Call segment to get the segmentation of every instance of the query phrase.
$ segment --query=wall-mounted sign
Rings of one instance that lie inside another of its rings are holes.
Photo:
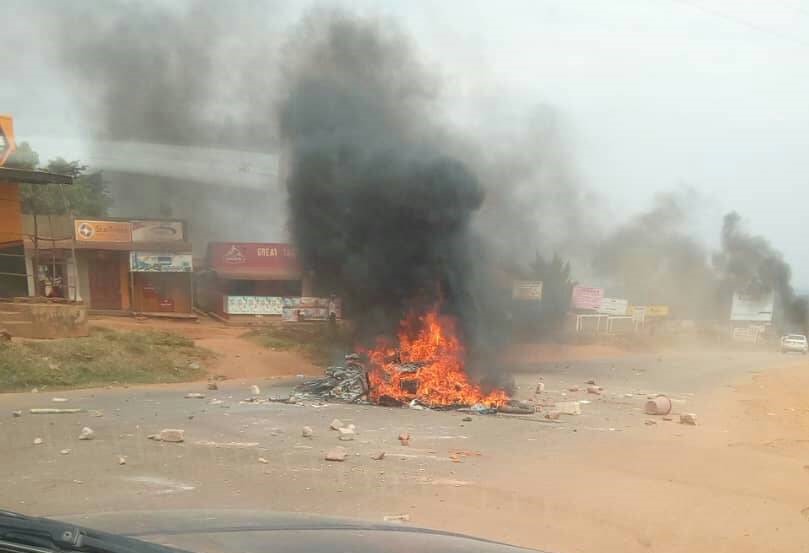
[[[166,242],[181,241],[184,239],[183,232],[183,224],[178,221],[131,221],[131,234],[133,242]]]
[[[192,255],[190,254],[135,252],[130,252],[130,270],[133,272],[192,272]]]
[[[341,302],[339,298],[296,297],[286,297],[282,299],[284,304],[283,308],[282,319],[289,322],[311,320],[328,320],[333,312],[336,319],[341,319]]]
[[[131,226],[129,222],[123,221],[108,221],[77,219],[74,223],[74,227],[75,237],[78,242],[96,242],[127,243],[131,242]]]

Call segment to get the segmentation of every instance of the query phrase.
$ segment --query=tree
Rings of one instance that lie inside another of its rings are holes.
[[[532,278],[543,282],[542,298],[540,308],[539,330],[544,333],[554,333],[561,330],[568,310],[572,289],[575,283],[571,279],[571,270],[569,262],[565,262],[558,254],[554,254],[550,261],[546,261],[540,254],[536,252],[535,259],[530,268]]]
[[[68,161],[60,157],[49,161],[47,165],[41,169],[53,173],[68,175],[74,177],[74,184],[67,186],[56,184],[37,184],[21,183],[20,188],[21,209],[23,213],[33,216],[33,231],[34,261],[35,273],[39,268],[39,217],[45,215],[49,217],[55,215],[69,215],[83,217],[104,217],[112,202],[100,172],[86,173],[88,167],[77,161]],[[6,166],[30,170],[38,169],[40,156],[24,141],[6,162]],[[50,224],[51,230],[55,226]]]

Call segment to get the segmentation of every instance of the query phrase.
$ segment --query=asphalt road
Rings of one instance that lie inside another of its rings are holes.
[[[760,352],[687,352],[636,355],[576,362],[526,364],[516,378],[518,397],[546,402],[580,400],[583,414],[549,422],[539,416],[475,416],[464,422],[465,413],[337,404],[246,403],[252,383],[260,385],[263,395],[285,393],[295,381],[223,381],[218,391],[208,391],[204,383],[164,386],[0,395],[0,430],[5,442],[0,458],[0,508],[45,515],[111,511],[196,508],[242,508],[317,513],[380,520],[386,516],[407,515],[411,524],[441,528],[548,550],[589,551],[608,543],[624,551],[677,550],[680,545],[710,540],[710,530],[689,530],[690,543],[660,532],[671,523],[657,514],[680,473],[640,478],[628,468],[638,459],[633,450],[654,457],[656,448],[689,447],[689,441],[724,431],[710,421],[693,428],[659,419],[649,425],[642,409],[648,393],[667,393],[674,400],[674,412],[699,411],[719,392],[786,360],[780,354]],[[185,429],[184,444],[154,442],[146,437],[164,428]],[[342,443],[328,425],[334,418],[357,426],[355,440]],[[80,414],[31,415],[27,409],[39,407],[80,407],[88,411]],[[590,378],[605,388],[601,395],[567,391]],[[335,446],[345,446],[349,456],[343,463],[325,462],[324,453]],[[77,440],[83,425],[95,430],[95,440]],[[396,438],[404,430],[412,435],[410,446],[402,446]],[[312,439],[300,435],[304,424],[315,429]],[[184,399],[186,392],[203,392],[204,399]],[[534,390],[541,379],[546,391],[535,397]],[[386,451],[384,460],[372,460],[372,453]],[[730,489],[726,500],[733,504],[735,491]],[[67,403],[52,403],[54,397],[67,398]],[[23,410],[22,417],[12,417],[13,410]]]

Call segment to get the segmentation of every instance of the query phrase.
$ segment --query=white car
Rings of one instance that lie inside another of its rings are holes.
[[[809,353],[809,343],[805,335],[790,334],[782,337],[781,340],[781,353],[794,352],[805,354]]]

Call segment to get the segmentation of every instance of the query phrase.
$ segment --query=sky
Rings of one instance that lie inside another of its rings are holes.
[[[809,261],[802,229],[809,197],[809,0],[499,0],[386,1],[358,0],[350,2],[331,2],[365,14],[393,19],[411,37],[420,56],[439,77],[444,102],[454,127],[477,130],[495,118],[506,126],[537,106],[551,106],[565,121],[570,160],[584,185],[594,192],[589,203],[594,216],[615,224],[649,207],[655,194],[684,185],[698,190],[700,200],[693,208],[693,231],[708,244],[717,244],[722,213],[738,210],[752,232],[766,236],[793,266],[795,286],[809,289]],[[34,49],[19,44],[3,46],[16,52],[14,80],[4,79],[0,86],[0,112],[14,114],[19,138],[39,136],[82,138],[85,132],[70,99],[57,86],[34,86],[53,74]],[[278,18],[292,23],[309,7],[324,2],[279,3]],[[26,41],[40,40],[36,23],[28,22]]]

